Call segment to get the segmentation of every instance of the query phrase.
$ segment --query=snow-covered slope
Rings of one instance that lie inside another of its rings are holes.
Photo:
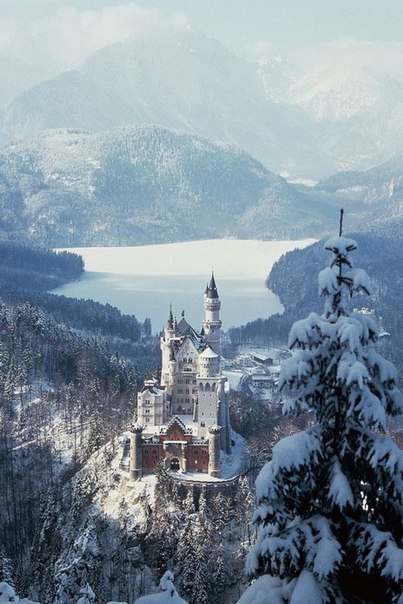
[[[157,36],[141,36],[103,48],[92,55],[76,70],[64,72],[33,87],[18,96],[4,109],[3,140],[20,138],[40,129],[65,127],[80,128],[97,131],[126,124],[156,124],[171,128],[178,128],[241,147],[261,160],[270,170],[292,172],[296,166],[301,170],[320,161],[324,165],[326,161],[311,143],[310,122],[298,107],[284,106],[266,97],[261,81],[256,77],[255,66],[239,58],[228,50],[218,41],[189,30],[160,31]]]
[[[377,233],[381,231],[385,234],[401,237],[403,221],[403,154],[398,154],[388,161],[374,168],[364,171],[353,171],[339,173],[317,184],[316,190],[324,191],[343,200],[344,206],[355,212],[359,207],[366,209],[367,219],[365,230]]]
[[[218,145],[200,137],[156,127],[126,127],[102,133],[92,134],[76,130],[58,130],[43,132],[29,141],[10,145],[0,154],[1,204],[0,220],[3,230],[26,232],[31,238],[51,246],[116,245],[213,238],[224,236],[278,238],[297,238],[314,236],[333,220],[332,209],[300,192],[280,177],[273,174],[247,153],[226,145]]]
[[[334,171],[345,169],[364,169],[382,162],[402,150],[403,120],[403,78],[398,79],[388,65],[368,64],[352,53],[349,61],[344,51],[330,60],[324,60],[320,66],[303,71],[280,57],[266,59],[260,62],[258,74],[267,98],[272,101],[302,110],[305,117],[311,119],[311,140],[323,153],[328,163],[333,165]],[[323,164],[319,159],[318,175]]]

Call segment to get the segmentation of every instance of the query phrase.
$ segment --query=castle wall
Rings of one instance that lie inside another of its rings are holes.
[[[160,461],[166,461],[166,469],[170,469],[170,463],[172,459],[177,459],[181,462],[182,453],[179,442],[175,448],[171,448],[169,444],[164,445],[162,438],[160,443],[147,443],[143,442],[142,447],[142,463],[143,471],[153,472]],[[184,455],[186,471],[195,472],[203,472],[207,473],[209,468],[209,446],[207,442],[204,444],[193,444],[191,442],[185,446]]]

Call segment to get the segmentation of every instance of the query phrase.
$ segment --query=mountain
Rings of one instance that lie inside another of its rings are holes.
[[[258,73],[259,79],[265,91],[266,98],[281,105],[300,110],[305,117],[311,119],[310,130],[310,143],[320,149],[333,171],[357,169],[364,169],[381,163],[392,156],[402,151],[403,119],[403,80],[388,72],[389,66],[383,64],[381,68],[374,64],[369,65],[352,55],[349,62],[342,55],[323,62],[320,67],[303,71],[280,57],[264,59],[260,63]],[[324,164],[320,159],[316,174],[323,172]]]
[[[103,48],[92,55],[76,70],[67,71],[27,89],[4,108],[1,139],[6,142],[26,137],[42,129],[64,127],[98,131],[129,124],[155,124],[170,128],[176,128],[241,147],[256,157],[273,171],[290,173],[310,170],[313,165],[318,166],[320,175],[332,173],[333,164],[327,161],[326,155],[312,143],[310,116],[298,107],[271,101],[265,94],[254,65],[243,60],[225,48],[218,40],[209,38],[189,29],[172,32],[159,32],[157,36],[141,36]]]
[[[16,234],[52,247],[87,245],[109,245],[149,243],[229,236],[271,238],[295,238],[316,235],[334,223],[335,212],[331,205],[295,188],[280,177],[266,170],[263,165],[246,153],[228,145],[215,144],[202,137],[155,127],[127,127],[100,133],[90,133],[73,129],[45,131],[28,141],[8,145],[0,155],[0,228],[9,236]]]
[[[364,171],[357,171],[341,172],[319,182],[314,191],[323,192],[341,200],[349,212],[354,213],[361,211],[367,215],[365,230],[377,232],[381,230],[386,234],[394,234],[401,238],[403,219],[403,154],[399,154],[378,166]]]
[[[280,57],[267,57],[257,64],[241,59],[219,42],[189,28],[145,33],[96,51],[74,70],[68,70],[32,86],[26,65],[15,65],[0,57],[0,72],[6,85],[0,100],[3,104],[0,117],[0,140],[4,143],[31,136],[32,132],[52,128],[77,128],[97,132],[126,125],[158,125],[181,130],[238,146],[250,153],[271,170],[291,178],[303,177],[317,180],[340,170],[369,168],[382,162],[403,150],[403,81],[387,62],[363,60],[359,53],[346,57],[346,51],[320,61],[320,67],[302,67]],[[7,86],[15,71],[22,74],[20,88]]]

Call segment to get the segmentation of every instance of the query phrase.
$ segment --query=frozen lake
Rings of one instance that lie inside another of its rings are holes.
[[[81,279],[57,289],[53,292],[75,298],[88,298],[118,307],[123,313],[133,314],[141,321],[150,316],[154,333],[158,332],[166,322],[170,303],[178,319],[183,309],[187,319],[196,329],[200,328],[203,317],[203,293],[213,268],[222,304],[221,315],[224,329],[245,323],[259,317],[266,317],[282,310],[282,306],[277,296],[265,289],[265,280],[274,262],[287,251],[308,246],[315,240],[286,241],[228,240],[227,239],[132,247],[72,248],[68,250],[83,255],[86,271]]]

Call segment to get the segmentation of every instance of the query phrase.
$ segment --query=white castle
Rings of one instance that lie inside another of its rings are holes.
[[[134,479],[140,475],[140,471],[152,470],[159,461],[163,460],[166,468],[180,471],[195,470],[219,476],[219,448],[230,454],[231,449],[228,394],[229,390],[227,380],[221,373],[221,338],[220,301],[213,273],[204,293],[205,316],[200,333],[193,329],[183,315],[178,323],[170,310],[168,321],[161,334],[160,343],[162,355],[161,383],[156,380],[147,380],[138,395],[137,408],[137,422],[132,431],[131,474]]]

